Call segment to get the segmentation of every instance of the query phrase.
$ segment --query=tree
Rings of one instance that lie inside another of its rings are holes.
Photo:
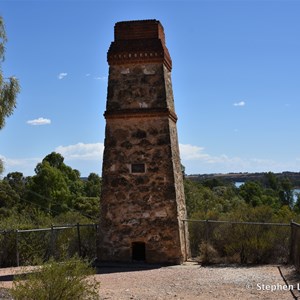
[[[274,173],[270,172],[269,171],[266,175],[265,173],[266,187],[269,188],[270,188],[274,190],[275,191],[277,191],[280,187],[278,180]]]
[[[0,130],[5,126],[5,119],[11,115],[16,107],[16,101],[17,95],[20,91],[19,81],[13,76],[6,79],[3,75],[1,65],[0,66]],[[7,40],[4,23],[3,19],[0,15],[0,62],[4,62],[5,45]],[[0,159],[0,175],[3,171],[3,163]]]
[[[211,189],[213,189],[215,187],[223,186],[225,185],[223,181],[217,178],[213,178],[211,179],[205,179],[202,183],[202,185]]]
[[[54,152],[53,152],[49,154],[43,159],[43,162],[47,161],[50,165],[52,167],[54,167],[58,169],[62,169],[62,167],[64,163],[64,158],[61,154]]]
[[[263,189],[260,183],[252,181],[249,181],[242,185],[239,190],[241,190],[239,192],[240,196],[244,199],[246,203],[250,204],[254,207],[260,204],[261,204],[261,198],[263,193]]]
[[[100,176],[95,173],[90,173],[86,182],[85,181],[85,185],[84,190],[87,197],[96,197],[100,198],[101,188],[101,180]]]
[[[99,198],[97,197],[80,197],[76,198],[74,205],[75,210],[80,212],[83,216],[96,222],[98,221],[100,211],[99,202]]]
[[[1,182],[0,180],[0,215],[1,217],[5,216],[9,216],[9,215],[12,211],[14,206],[19,202],[20,198],[18,194],[13,189],[9,184],[7,181],[2,180]]]
[[[287,178],[283,178],[281,181],[281,187],[279,191],[279,197],[282,204],[283,205],[287,205],[290,207],[294,206],[293,205],[293,195],[292,186],[290,180]]]
[[[8,173],[6,177],[4,177],[4,181],[7,181],[14,191],[21,197],[23,197],[25,193],[25,187],[26,179],[23,174],[24,173],[18,172],[10,172],[12,173]]]
[[[38,164],[35,170],[37,174],[31,178],[31,182],[29,184],[29,192],[28,199],[35,202],[40,208],[40,209],[50,213],[52,215],[56,215],[66,210],[71,199],[71,194],[68,187],[66,180],[64,176],[60,170],[51,166],[48,161],[44,161]]]
[[[68,166],[64,163],[64,158],[61,154],[54,152],[52,152],[52,153],[48,155],[43,159],[43,163],[47,161],[50,165],[50,166],[60,171],[63,175],[70,191],[74,199],[82,195],[83,191],[83,184],[81,179],[80,178],[80,173],[79,171]]]
[[[52,152],[43,159],[41,163],[37,164],[35,171],[36,175],[30,178],[27,185],[28,189],[27,199],[32,202],[34,201],[40,208],[54,216],[67,211],[71,210],[76,206],[77,200],[84,196],[84,186],[83,182],[80,178],[80,172],[68,166],[64,163],[64,157],[58,153]]]
[[[85,182],[84,180],[84,186],[83,190],[84,192],[84,196],[78,196],[74,198],[75,200],[73,203],[75,210],[79,211],[85,216],[96,221],[98,219],[100,210],[99,209],[100,198],[101,188],[101,177],[95,173],[90,173],[90,174]]]

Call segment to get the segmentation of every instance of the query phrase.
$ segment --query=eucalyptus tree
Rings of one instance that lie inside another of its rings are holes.
[[[27,189],[27,197],[28,201],[34,202],[41,210],[49,213],[54,216],[67,211],[72,210],[77,198],[83,196],[84,188],[83,182],[80,178],[80,172],[68,166],[64,163],[64,158],[60,153],[52,152],[43,159],[41,163],[38,163],[35,169],[36,175],[32,176],[26,185]]]
[[[0,130],[5,126],[5,122],[6,118],[10,116],[13,112],[16,107],[16,103],[17,95],[20,91],[20,86],[18,80],[13,76],[6,78],[3,74],[1,64],[4,60],[5,56],[5,47],[7,40],[7,38],[3,19],[0,15]],[[3,164],[0,159],[0,175],[3,171]]]
[[[16,191],[12,188],[8,182],[9,181],[1,180],[0,183],[0,219],[4,217],[7,217],[13,212],[20,200],[20,197]]]
[[[10,173],[9,173],[4,177],[4,181],[7,181],[14,191],[21,197],[23,197],[25,193],[26,176],[25,178],[22,172],[12,172]]]
[[[84,190],[87,197],[98,197],[100,200],[101,186],[101,178],[98,174],[94,173],[90,173],[85,184]]]
[[[60,170],[53,166],[47,161],[43,159],[43,162],[38,164],[35,169],[36,175],[32,176],[27,186],[28,190],[28,201],[29,201],[35,204],[37,208],[50,214],[51,215],[56,215],[67,210],[68,208],[68,204],[71,198],[71,194],[68,187],[66,179],[64,175]]]

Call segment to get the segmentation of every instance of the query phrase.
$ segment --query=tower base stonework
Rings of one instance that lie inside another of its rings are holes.
[[[183,221],[186,217],[185,201],[176,125],[177,117],[175,113],[171,79],[172,62],[165,44],[164,30],[159,21],[153,20],[121,22],[115,24],[115,40],[111,45],[108,52],[109,73],[107,103],[105,115],[106,121],[105,144],[103,161],[100,226],[98,256],[99,261],[129,262],[136,261],[144,261],[150,263],[162,263],[179,264],[186,260],[189,252],[187,232]]]

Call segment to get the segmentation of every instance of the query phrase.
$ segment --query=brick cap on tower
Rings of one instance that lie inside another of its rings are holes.
[[[114,40],[111,44],[107,54],[107,58],[109,65],[123,65],[139,63],[163,63],[171,72],[172,66],[172,61],[165,42],[164,28],[158,20],[138,20],[134,21],[124,21],[116,23],[114,29]]]

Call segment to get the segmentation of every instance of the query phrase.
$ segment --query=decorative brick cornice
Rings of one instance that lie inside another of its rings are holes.
[[[172,61],[165,43],[165,37],[163,27],[159,21],[155,20],[144,20],[140,21],[117,22],[115,26],[115,41],[111,43],[110,47],[107,54],[107,58],[109,65],[122,65],[140,63],[163,63],[171,72],[172,66]]]
[[[121,119],[132,118],[157,117],[161,117],[163,116],[168,117],[176,123],[177,121],[177,117],[176,113],[172,111],[167,108],[140,108],[136,109],[130,109],[112,110],[106,111],[104,114],[105,119]]]

